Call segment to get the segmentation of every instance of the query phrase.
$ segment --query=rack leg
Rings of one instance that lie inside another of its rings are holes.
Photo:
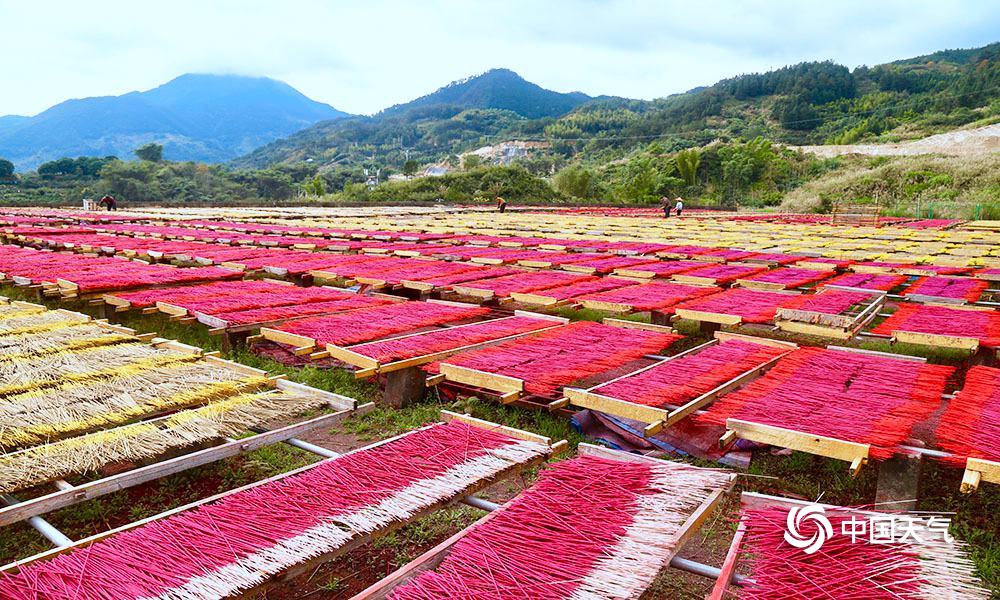
[[[876,495],[877,508],[887,510],[915,510],[917,506],[920,479],[923,465],[923,457],[897,456],[880,463],[878,467],[878,477]]]
[[[383,395],[383,403],[394,408],[402,408],[420,400],[423,396],[425,391],[425,373],[417,367],[411,367],[387,373]]]

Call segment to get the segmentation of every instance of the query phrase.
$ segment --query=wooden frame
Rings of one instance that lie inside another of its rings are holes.
[[[266,485],[311,469],[336,458],[315,463],[175,508],[142,520],[127,524],[74,542],[68,546],[53,549],[0,567],[0,573],[14,573],[24,566],[40,560],[49,559],[60,554],[89,545],[115,534],[135,528],[259,486]],[[423,517],[444,506],[456,502],[460,498],[448,498],[432,504],[423,510],[414,513],[411,519],[396,521],[369,534],[358,536],[339,548],[286,570],[279,578],[293,577],[312,567],[342,555],[377,537],[388,534],[404,526],[411,521]],[[512,464],[491,477],[484,478],[462,491],[463,495],[471,495],[498,482],[512,477],[545,461],[548,455],[543,455],[524,462]],[[530,437],[518,437],[546,445],[541,436],[452,413],[442,413],[443,420],[459,419],[470,425],[484,428],[501,430],[513,437],[513,431]],[[362,447],[340,456],[373,449],[434,425],[430,425]],[[557,443],[549,445],[549,455],[561,445]]]
[[[870,293],[868,304],[856,315],[839,314],[835,315],[813,311],[783,308],[777,309],[774,323],[783,331],[831,338],[841,340],[849,340],[876,318],[884,305],[887,293],[879,291],[833,285],[824,287],[824,289]]]
[[[422,573],[438,567],[458,542],[473,529],[487,523],[505,509],[501,508],[484,516],[471,525],[450,537],[353,597],[352,600],[381,600],[389,596],[394,589],[410,581]],[[673,544],[673,552],[661,568],[665,568],[669,562],[704,524],[719,506],[723,498],[731,489],[735,478],[734,474],[728,487],[714,492],[692,512],[679,529],[670,539]],[[627,453],[585,443],[578,445],[578,456],[592,456],[626,462],[660,462],[656,459]]]
[[[497,343],[557,328],[569,322],[567,318],[515,310],[514,316],[470,323],[408,334],[347,346],[326,345],[324,352],[313,354],[313,358],[331,357],[359,368],[355,373],[357,378],[363,378],[430,363],[455,354],[488,346]],[[444,331],[477,325],[494,321],[500,321],[515,317],[529,317],[553,321],[552,326],[502,337],[485,341],[391,362],[382,363],[357,351],[361,347],[390,340],[401,340]]]
[[[727,432],[719,442],[724,448],[737,438],[808,453],[849,462],[852,476],[856,476],[860,470],[869,461],[870,445],[821,436],[765,424],[730,418],[726,423]]]
[[[982,481],[984,481],[996,484],[1000,484],[1000,462],[993,461],[979,458],[971,457],[967,458],[965,470],[961,484],[961,493],[972,493],[976,491]]]
[[[440,373],[428,377],[425,384],[430,387],[446,382],[451,382],[478,388],[498,394],[501,402],[506,404],[511,403],[521,398],[524,394],[525,381],[519,378],[507,376],[450,364],[445,362],[440,364]],[[640,329],[665,333],[677,333],[672,328],[660,325],[615,319],[604,319],[603,323],[610,326],[632,329]]]
[[[796,344],[781,341],[729,333],[715,332],[715,339],[653,364],[615,379],[584,390],[575,388],[566,388],[563,393],[567,404],[647,423],[644,432],[644,436],[652,436],[669,427],[711,403],[719,397],[741,386],[764,373],[789,352],[797,348]],[[633,403],[623,399],[610,397],[599,393],[601,388],[615,382],[635,376],[679,358],[691,355],[730,339],[743,340],[781,348],[787,348],[787,352],[740,374],[678,407],[662,408]]]

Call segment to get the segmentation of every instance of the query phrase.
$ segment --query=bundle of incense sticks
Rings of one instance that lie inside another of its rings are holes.
[[[598,258],[590,258],[585,260],[573,261],[571,264],[578,267],[583,267],[592,268],[597,274],[606,274],[620,268],[635,268],[640,266],[660,262],[654,258],[622,256],[602,256]]]
[[[854,261],[846,259],[840,259],[821,257],[798,257],[796,262],[824,264],[832,265],[836,269],[844,269],[850,266]]]
[[[948,298],[963,299],[969,302],[976,302],[989,286],[988,282],[984,280],[964,277],[926,276],[919,278],[904,290],[904,296],[915,295],[923,295]]]
[[[371,257],[356,255],[343,255],[297,251],[269,249],[267,253],[255,258],[235,259],[248,270],[255,270],[267,267],[281,269],[286,269],[291,273],[302,273],[311,269],[319,269],[332,264],[339,264],[371,259]]]
[[[352,277],[366,276],[378,279],[382,279],[391,284],[397,284],[405,280],[414,281],[421,281],[428,278],[443,277],[475,271],[478,267],[472,264],[410,259],[400,259],[406,262],[366,271],[358,270],[352,272]]]
[[[832,272],[825,270],[818,270],[790,267],[783,267],[744,278],[749,281],[782,284],[788,288],[802,287],[829,277]]]
[[[756,253],[750,258],[754,262],[765,262],[780,265],[785,265],[794,263],[805,259],[805,257],[797,255],[778,253],[768,253]]]
[[[1000,369],[978,365],[971,368],[966,374],[964,386],[948,404],[937,428],[935,436],[938,444],[954,455],[943,460],[962,466],[968,457],[980,458],[1000,462]]]
[[[777,310],[796,300],[798,296],[786,293],[763,291],[745,288],[732,288],[705,298],[699,298],[678,304],[674,309],[685,309],[713,313],[739,316],[744,322],[753,323],[764,323],[773,320]]]
[[[655,277],[669,277],[675,274],[685,273],[692,270],[711,265],[711,263],[700,261],[676,260],[666,260],[668,261],[653,262],[627,268],[619,268],[620,271],[629,272],[634,272],[641,274],[651,273]]]
[[[741,590],[738,597],[748,599],[800,599],[827,598],[937,600],[941,598],[964,600],[989,598],[990,594],[975,575],[975,564],[967,557],[964,543],[945,541],[941,529],[935,529],[926,517],[864,512],[846,508],[825,511],[833,534],[825,539],[819,551],[809,555],[787,542],[789,509],[765,506],[758,508],[743,508],[741,522],[745,528],[744,545],[750,569],[747,577],[753,582]],[[885,541],[873,542],[866,531],[853,536],[843,532],[857,531],[858,522],[867,527],[880,523],[888,524],[903,517],[905,521],[873,538]],[[804,518],[800,535],[804,540],[816,534],[816,521]]]
[[[156,288],[115,294],[116,298],[127,301],[134,307],[139,308],[152,306],[159,302],[163,302],[171,304],[180,304],[186,301],[207,300],[214,298],[245,294],[273,292],[280,285],[263,281],[250,281],[239,280],[235,281],[224,281],[171,288]]]
[[[363,342],[428,327],[484,316],[489,313],[489,309],[471,305],[465,306],[427,302],[407,302],[351,311],[327,316],[311,317],[288,322],[281,325],[277,329],[315,339],[317,344],[345,345]]]
[[[367,343],[350,347],[351,351],[361,354],[384,364],[390,362],[447,351],[555,326],[559,323],[549,319],[515,316],[448,328],[381,341]]]
[[[962,275],[970,273],[973,269],[972,267],[937,265],[922,264],[915,267],[923,271],[929,271],[939,275]]]
[[[15,575],[0,574],[0,597],[12,600],[45,598],[69,600],[160,598],[215,599],[248,590],[293,565],[345,547],[353,540],[385,531],[391,526],[411,519],[432,507],[468,494],[468,490],[513,468],[537,460],[549,452],[540,443],[517,440],[506,435],[454,422],[417,431],[386,443],[322,462],[303,472],[260,485],[120,533],[47,560],[24,565]]]
[[[914,426],[928,417],[939,407],[946,382],[956,369],[947,366],[846,351],[815,348],[800,348],[781,359],[767,374],[735,392],[725,395],[695,419],[703,423],[724,425],[729,417],[869,445],[871,458],[887,460],[909,436]]]
[[[536,394],[548,394],[575,381],[600,374],[666,348],[682,337],[672,334],[614,327],[591,322],[575,322],[562,327],[477,350],[461,353],[443,361],[449,364],[516,378],[524,380],[524,390]]]
[[[560,301],[573,299],[600,292],[637,285],[637,281],[629,279],[614,277],[601,277],[567,285],[539,290],[538,295],[556,299]]]
[[[69,313],[58,311],[39,312],[35,311],[16,311],[8,314],[7,318],[0,320],[0,336],[21,336],[52,331],[91,321],[88,316],[77,313]]]
[[[314,315],[330,314],[365,308],[370,308],[394,303],[391,299],[353,294],[346,294],[342,299],[307,303],[264,307],[255,309],[221,312],[215,313],[210,316],[225,323],[227,326],[246,325],[257,323],[264,323]]]
[[[195,296],[191,296],[168,303],[177,305],[194,312],[208,314],[309,303],[313,302],[342,301],[356,296],[356,294],[326,287],[309,287],[305,288],[262,282],[245,282],[263,284],[244,289],[236,288],[227,294],[203,298]]]
[[[492,291],[496,297],[506,297],[513,293],[527,293],[596,279],[591,276],[573,273],[557,271],[525,271],[523,272],[501,277],[462,283],[461,287]]]
[[[37,444],[101,427],[120,424],[136,418],[164,411],[193,406],[264,386],[267,382],[265,377],[223,368],[204,362],[185,362],[185,356],[158,356],[137,361],[125,361],[119,366],[94,367],[90,372],[77,373],[4,397],[0,402],[0,414],[5,425],[0,431],[0,447],[9,448]]]
[[[631,376],[625,377],[593,389],[594,393],[644,405],[659,407],[678,406],[712,390],[739,375],[760,366],[777,357],[787,353],[789,349],[737,339],[729,339],[694,353],[670,360]]]
[[[718,284],[725,284],[730,283],[738,279],[745,278],[766,271],[767,267],[736,264],[723,264],[719,265],[709,266],[685,272],[682,276],[689,277],[701,277],[714,280]]]
[[[651,282],[627,287],[622,287],[602,292],[580,296],[579,301],[605,302],[630,306],[634,311],[646,311],[667,309],[685,301],[711,295],[721,291],[719,287],[687,285],[663,282]]]
[[[978,338],[981,345],[988,347],[1000,347],[1000,314],[996,311],[974,311],[927,305],[901,303],[893,314],[873,329],[874,333],[888,335],[895,331],[923,333],[950,336]]]
[[[908,276],[902,275],[875,273],[846,273],[823,283],[826,285],[834,285],[881,291],[888,291],[903,284],[908,280]]]
[[[753,257],[758,253],[725,248],[718,248],[699,254],[700,257],[720,259],[727,262],[739,261]]]
[[[474,269],[453,274],[428,277],[422,277],[419,282],[437,287],[445,287],[466,282],[478,281],[522,273],[522,270],[506,267],[497,267],[477,266]],[[403,281],[416,281],[408,277],[403,277]]]
[[[99,269],[93,269],[85,273],[64,274],[60,279],[66,279],[74,283],[81,292],[95,292],[134,288],[135,287],[238,278],[240,274],[230,270],[212,267],[173,268],[165,265],[147,265],[143,263],[121,261],[112,258]]]
[[[638,598],[678,550],[676,537],[688,518],[714,492],[727,487],[730,477],[728,473],[669,462],[633,462],[586,456],[558,463],[545,471],[532,487],[487,520],[468,531],[434,570],[424,572],[389,595],[394,600],[437,598],[495,599],[516,598],[548,599],[597,598]]]
[[[11,336],[0,336],[0,361],[6,362],[24,360],[43,355],[64,352],[72,352],[98,346],[104,346],[135,341],[135,336],[114,331],[94,323],[81,322],[76,324],[35,334],[31,333]]]
[[[793,309],[835,315],[841,314],[857,304],[868,301],[873,297],[870,293],[831,289],[827,289],[818,294],[803,294],[792,298],[780,308]]]
[[[255,394],[244,394],[218,400],[203,407],[180,411],[162,419],[126,425],[0,455],[0,493],[11,492],[71,475],[95,470],[112,463],[141,460],[161,455],[165,452],[235,435],[278,418],[291,416],[327,406],[326,400],[315,396],[293,392],[266,392]]]

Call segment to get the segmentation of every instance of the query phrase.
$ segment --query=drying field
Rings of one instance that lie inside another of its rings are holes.
[[[457,208],[388,207],[348,209],[151,209],[139,214],[0,208],[0,565],[0,599],[190,598],[998,598],[1000,586],[1000,222],[890,219],[878,226],[834,226],[820,215],[692,213],[666,220],[642,209],[568,209],[495,212]]]

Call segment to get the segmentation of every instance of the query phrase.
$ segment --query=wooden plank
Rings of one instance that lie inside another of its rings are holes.
[[[380,364],[375,368],[378,373],[387,373],[415,366],[431,363],[447,357],[467,351],[481,348],[502,342],[550,330],[562,326],[563,322],[558,322],[549,327],[518,333],[503,337],[467,345],[388,363]],[[457,327],[462,327],[477,324],[473,323]]]
[[[365,369],[377,369],[379,365],[378,361],[362,354],[355,352],[348,348],[331,344],[326,344],[325,349],[327,355],[348,364]]]
[[[674,311],[679,318],[703,322],[710,322],[730,326],[739,325],[742,321],[742,317],[735,315],[731,315],[679,308]]]
[[[488,421],[475,418],[470,415],[457,413],[450,411],[442,410],[440,414],[442,422],[458,421],[476,427],[505,434],[517,439],[538,443],[550,448],[554,445],[551,438],[519,429],[501,425]]]
[[[893,330],[892,334],[895,341],[905,343],[927,346],[960,349],[974,352],[978,349],[980,344],[978,338],[953,336],[897,330]]]
[[[504,393],[513,392],[522,392],[524,388],[524,381],[520,379],[454,365],[443,362],[440,366],[440,373],[445,376],[446,381],[464,384],[492,391]]]
[[[830,338],[842,341],[848,340],[855,336],[856,331],[852,329],[850,330],[829,326],[807,323],[796,321],[776,320],[775,323],[780,330],[792,333]]]
[[[0,526],[9,525],[25,519],[128,488],[156,479],[280,442],[323,426],[330,427],[342,421],[356,411],[343,410],[246,438],[224,443],[216,446],[93,481],[28,500],[0,509]],[[358,408],[366,412],[375,406],[371,403]]]
[[[674,281],[678,283],[690,284],[708,286],[712,286],[716,285],[716,278],[679,274],[675,274],[670,278]]]
[[[272,328],[262,327],[259,333],[263,339],[282,344],[294,346],[298,348],[314,348],[317,342],[312,338]]]
[[[980,482],[984,481],[997,484],[1000,484],[1000,462],[992,461],[979,458],[969,457],[966,463],[966,467],[961,486],[962,493],[971,493],[976,491]]]
[[[660,333],[675,334],[676,332],[672,327],[643,322],[626,320],[611,318],[603,318],[602,323],[606,325],[627,329],[633,329],[642,330]]]
[[[740,438],[752,441],[850,462],[859,462],[859,466],[868,460],[870,449],[869,445],[826,437],[764,424],[735,419],[727,419],[726,428]]]
[[[455,285],[450,288],[455,293],[461,295],[477,298],[484,300],[492,300],[495,294],[492,290],[481,289],[459,285]]]
[[[711,403],[719,397],[745,384],[749,381],[758,377],[772,367],[782,358],[788,354],[786,353],[772,359],[735,377],[711,390],[695,398],[674,410],[664,419],[663,427],[671,426],[698,410]]]
[[[720,569],[720,575],[717,580],[706,600],[725,600],[729,586],[733,577],[741,550],[742,542],[746,532],[745,524],[741,521],[738,525],[738,527],[722,565]]]
[[[396,588],[405,584],[422,573],[437,568],[450,552],[456,543],[463,539],[470,531],[485,524],[502,511],[498,510],[485,515],[469,526],[457,532],[445,540],[377,582],[351,598],[351,600],[382,600],[390,595]]]
[[[523,304],[542,306],[554,306],[558,304],[563,304],[569,301],[565,300],[560,300],[554,297],[548,296],[541,294],[525,293],[513,292],[510,296],[514,301]]]
[[[576,388],[565,388],[563,392],[570,404],[576,406],[647,423],[656,423],[667,418],[669,411],[659,408],[630,402],[589,391]]]
[[[180,317],[186,316],[188,313],[187,309],[179,306],[164,302],[156,302],[156,308],[161,312],[171,316]]]
[[[781,291],[787,289],[787,284],[774,282],[758,281],[750,279],[738,279],[734,282],[734,286],[763,291]]]
[[[582,306],[589,309],[607,312],[620,313],[628,313],[633,311],[633,307],[631,304],[594,300],[589,300],[581,297],[579,300]]]
[[[720,341],[736,340],[773,347],[791,350],[798,348],[798,344],[792,342],[759,337],[749,335],[718,331],[714,333],[714,338]]]

